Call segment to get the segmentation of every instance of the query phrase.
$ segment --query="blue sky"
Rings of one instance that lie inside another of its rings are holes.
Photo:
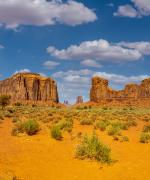
[[[110,85],[116,89],[121,89],[127,82],[134,82],[138,83],[143,79],[150,75],[150,33],[150,1],[144,0],[91,0],[65,1],[55,0],[47,2],[46,0],[27,0],[23,2],[19,0],[0,0],[0,68],[1,80],[7,78],[17,71],[28,71],[41,73],[47,76],[51,76],[57,81],[58,85],[60,100],[68,100],[73,103],[77,95],[82,95],[86,101],[88,99],[91,76],[98,75],[110,80]]]

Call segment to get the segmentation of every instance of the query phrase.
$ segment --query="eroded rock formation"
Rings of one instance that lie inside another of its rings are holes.
[[[84,103],[83,102],[83,97],[82,96],[78,96],[76,100],[76,104]]]
[[[140,85],[136,84],[128,84],[126,85],[124,90],[118,90],[120,91],[112,90],[109,86],[108,80],[104,79],[100,77],[93,77],[92,80],[92,86],[90,92],[90,101],[95,102],[99,102],[102,100],[111,99],[126,100],[124,99],[129,100],[133,99],[135,100],[142,99],[146,99],[150,98],[150,78],[143,80]]]
[[[9,78],[2,81],[0,81],[0,95],[6,94],[4,95],[10,95],[12,101],[22,101],[26,100],[33,101],[47,101],[56,102],[56,104],[59,100],[58,97],[57,86],[54,80],[50,78],[46,77],[43,77],[38,74],[34,73],[18,73]]]

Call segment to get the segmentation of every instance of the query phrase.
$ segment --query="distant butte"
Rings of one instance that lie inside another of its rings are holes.
[[[6,94],[4,95],[10,95],[12,101],[28,101],[26,100],[33,101],[46,101],[58,103],[59,101],[58,95],[56,82],[51,78],[47,77],[44,77],[39,74],[35,73],[18,73],[7,79],[0,81],[0,95]]]
[[[90,101],[98,103],[104,100],[130,100],[130,101],[134,100],[138,100],[149,99],[150,101],[150,78],[146,79],[141,82],[141,84],[128,84],[126,85],[124,90],[118,90],[120,91],[113,90],[109,87],[109,83],[108,80],[104,79],[100,77],[97,76],[92,78],[92,86],[90,92]]]

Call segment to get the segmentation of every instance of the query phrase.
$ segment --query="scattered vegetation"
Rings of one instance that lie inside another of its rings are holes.
[[[148,143],[150,140],[150,134],[147,132],[142,132],[140,136],[140,142],[143,143]]]
[[[95,127],[101,130],[101,131],[105,131],[107,126],[111,123],[110,122],[106,120],[103,120],[96,122]]]
[[[111,152],[110,148],[109,148],[105,145],[99,140],[97,135],[93,133],[93,134],[94,135],[90,136],[85,135],[82,140],[81,142],[82,143],[78,145],[76,149],[76,157],[82,159],[88,159],[95,160],[99,161],[103,163],[110,163],[111,161],[110,152]]]
[[[93,121],[92,120],[87,118],[88,119],[84,119],[80,121],[80,124],[83,125],[92,125],[93,123]]]
[[[26,133],[28,135],[33,135],[35,134],[39,131],[40,127],[39,129],[39,124],[34,120],[28,120],[24,122],[23,122],[19,120],[18,119],[15,125],[15,127],[12,131],[12,135],[14,135],[14,136],[18,134],[19,133]]]
[[[119,124],[111,124],[113,125],[109,126],[107,131],[108,135],[112,136],[117,135],[121,135],[121,131],[120,133],[121,130],[119,126],[117,125]]]
[[[0,105],[2,108],[3,109],[8,105],[9,105],[11,97],[12,96],[5,95],[1,95],[0,98]]]
[[[121,142],[125,142],[129,141],[129,138],[126,136],[122,136],[121,138]]]
[[[61,140],[62,138],[62,133],[60,127],[61,126],[55,125],[51,128],[51,137],[57,140]]]

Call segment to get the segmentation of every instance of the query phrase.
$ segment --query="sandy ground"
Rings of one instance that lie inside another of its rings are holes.
[[[12,176],[17,176],[21,180],[99,180],[103,179],[108,180],[150,180],[150,144],[142,144],[138,142],[140,132],[143,126],[142,122],[139,123],[138,127],[134,127],[127,131],[124,131],[124,134],[129,136],[130,142],[120,142],[112,140],[112,137],[108,136],[105,132],[98,132],[99,135],[103,142],[111,147],[112,151],[112,158],[119,161],[109,166],[100,164],[96,162],[84,161],[75,159],[74,155],[74,151],[76,144],[76,140],[72,140],[71,136],[67,132],[62,141],[57,141],[53,140],[50,136],[49,130],[47,129],[42,130],[39,134],[31,137],[25,136],[19,137],[15,137],[11,136],[11,132],[13,125],[11,120],[7,119],[0,124],[0,180],[12,180]],[[74,134],[78,132],[86,132],[90,133],[93,129],[89,126],[81,126],[75,122]]]

